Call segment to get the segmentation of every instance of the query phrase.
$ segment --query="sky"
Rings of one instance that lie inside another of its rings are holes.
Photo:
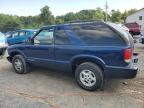
[[[99,7],[103,9],[105,8],[105,4],[106,0],[4,0],[0,0],[0,13],[8,14],[13,15],[23,16],[27,16],[32,15],[30,16],[38,15],[40,13],[40,9],[46,5],[48,5],[49,6],[51,11],[54,16],[63,15],[69,12],[74,12],[74,13],[84,9],[97,9],[95,8]],[[125,10],[131,9],[134,8],[139,9],[144,8],[144,0],[107,0],[108,1],[109,11],[113,9],[118,9],[123,12]]]

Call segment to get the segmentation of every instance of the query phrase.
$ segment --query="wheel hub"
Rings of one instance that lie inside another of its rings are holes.
[[[22,66],[22,62],[18,59],[16,59],[14,63],[15,68],[17,71],[21,71],[23,67]]]
[[[82,70],[80,74],[80,80],[85,86],[92,87],[94,84],[95,86],[96,81],[96,77],[94,73],[92,71],[88,70]]]

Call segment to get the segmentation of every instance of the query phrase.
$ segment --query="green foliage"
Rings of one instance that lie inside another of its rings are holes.
[[[122,15],[120,11],[118,10],[114,11],[116,10],[112,10],[111,13],[111,21],[114,22],[121,22],[119,23],[123,22],[122,17]]]
[[[55,20],[55,23],[58,24],[64,23],[64,17],[62,16],[57,16]]]
[[[41,9],[40,20],[42,24],[46,25],[50,24],[54,24],[55,22],[54,16],[52,15],[51,11],[50,11],[48,6],[46,6]]]
[[[42,27],[40,26],[55,24],[60,24],[66,22],[77,20],[105,20],[106,13],[105,12],[103,9],[99,8],[88,10],[82,10],[76,13],[70,12],[64,15],[60,16],[58,16],[54,17],[51,12],[49,7],[47,6],[46,6],[39,10],[42,12],[38,15],[34,16],[23,17],[25,16],[14,16],[10,15],[0,14],[0,31],[4,32],[11,31],[17,29],[27,28],[36,29]],[[132,9],[124,12],[123,13],[118,10],[113,10],[109,13],[111,14],[107,14],[108,20],[114,22],[118,22],[123,23],[128,15],[129,15],[137,11],[136,9]]]
[[[0,31],[6,32],[7,31],[15,30],[16,29],[21,28],[21,26],[19,18],[16,16],[12,16],[8,15],[0,14]]]

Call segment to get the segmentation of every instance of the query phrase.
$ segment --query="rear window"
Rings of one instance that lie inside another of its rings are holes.
[[[135,27],[139,27],[140,26],[136,23],[131,23],[127,24],[124,24],[128,27],[131,28]]]
[[[122,39],[120,38],[119,34],[118,34],[111,29],[106,25],[101,23],[90,23],[88,24],[81,24],[71,25],[71,29],[74,31],[75,35],[76,36],[80,38],[80,40],[82,40],[85,45],[89,45],[104,46],[120,46],[124,45],[124,43]]]
[[[133,47],[133,39],[129,32],[126,31],[120,27],[116,24],[115,23],[107,22],[107,24],[118,32],[120,33],[120,34],[123,38],[127,45],[132,45]]]

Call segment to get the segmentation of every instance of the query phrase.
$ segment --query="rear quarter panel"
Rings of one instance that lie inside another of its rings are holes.
[[[72,62],[78,58],[81,57],[93,58],[96,62],[99,59],[101,61],[102,65],[107,66],[127,66],[127,65],[124,61],[123,56],[123,52],[125,48],[126,47],[111,47],[103,46],[97,47],[99,46],[95,47],[97,46],[90,47],[84,46],[79,47],[81,46],[62,45],[56,45],[55,48],[55,57],[57,66],[61,66],[65,67],[67,64],[69,68],[70,67]]]

